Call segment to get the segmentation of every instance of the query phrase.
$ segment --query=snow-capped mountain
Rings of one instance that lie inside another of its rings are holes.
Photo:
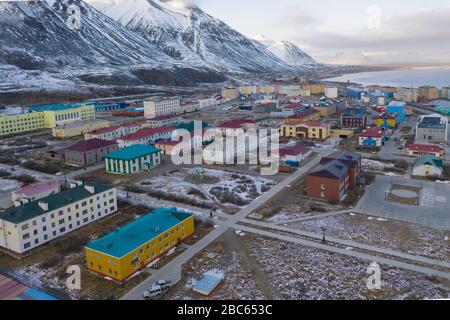
[[[129,29],[138,32],[151,43],[157,46],[173,58],[193,65],[209,67],[217,71],[234,72],[291,72],[296,69],[285,63],[264,47],[257,44],[243,35],[231,28],[223,22],[209,15],[194,5],[184,5],[182,1],[176,0],[170,1],[148,0],[118,0],[111,3],[99,2],[91,0],[92,5],[99,10]]]
[[[128,29],[81,0],[45,0],[41,1],[0,1],[0,67],[4,71],[0,76],[0,82],[10,82],[10,79],[2,79],[6,75],[20,74],[20,80],[36,78],[36,83],[48,77],[58,79],[52,82],[69,79],[104,84],[165,84],[178,85],[187,82],[224,80],[222,76],[200,67],[193,69],[194,64],[187,64],[173,58],[137,33]],[[80,29],[70,28],[67,22],[73,13],[69,9],[71,5],[76,5],[80,10]],[[43,77],[39,72],[47,73]]]
[[[283,41],[277,42],[269,39],[262,35],[256,36],[254,40],[262,44],[265,48],[271,52],[280,59],[286,63],[290,65],[297,66],[314,68],[319,66],[319,63],[306,53],[297,46],[292,43],[288,41]]]

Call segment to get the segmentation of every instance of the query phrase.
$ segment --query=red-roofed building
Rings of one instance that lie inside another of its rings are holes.
[[[122,148],[138,144],[146,145],[151,146],[155,145],[156,141],[160,140],[169,139],[171,138],[172,133],[175,129],[171,127],[161,127],[157,128],[144,128],[134,133],[121,138],[117,140],[119,148]]]
[[[216,127],[221,131],[223,135],[229,135],[227,136],[237,135],[238,133],[241,129],[245,131],[251,129],[257,129],[257,124],[255,120],[249,119],[234,119],[236,120],[231,120],[223,123]]]
[[[283,165],[287,165],[298,166],[302,160],[303,161],[306,158],[311,155],[312,151],[311,149],[299,143],[296,143],[295,145],[283,147],[284,148],[280,148],[279,153],[280,158]]]
[[[426,155],[432,155],[439,158],[443,158],[445,154],[445,150],[441,147],[437,145],[427,144],[411,144],[406,147],[406,150],[410,156],[419,157]]]
[[[98,163],[102,161],[105,154],[111,153],[117,150],[118,146],[115,141],[111,141],[94,138],[92,139],[81,141],[73,145],[65,150],[65,159],[67,164],[78,166],[87,166]]]
[[[133,123],[127,123],[113,126],[92,131],[89,133],[85,134],[85,140],[93,139],[95,138],[104,140],[113,141],[118,139],[129,134],[131,134],[137,131],[142,127],[141,123],[131,122]]]
[[[359,144],[360,146],[369,147],[382,147],[389,138],[387,132],[388,131],[383,128],[374,126],[375,127],[369,127],[365,130],[359,135]]]
[[[48,181],[50,182],[45,182],[29,185],[25,185],[18,189],[12,192],[12,200],[15,205],[19,205],[40,199],[41,199],[55,193],[58,193],[60,190],[60,185],[58,181]]]

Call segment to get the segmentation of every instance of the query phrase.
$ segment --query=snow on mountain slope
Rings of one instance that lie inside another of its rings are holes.
[[[292,43],[288,41],[284,41],[276,42],[267,38],[263,35],[259,35],[254,38],[254,40],[262,44],[265,48],[271,52],[280,59],[289,65],[306,67],[310,67],[312,68],[321,66],[320,64],[298,47]]]
[[[108,5],[103,2],[96,2],[92,0],[92,4],[99,10],[128,28],[139,33],[151,43],[156,45],[173,58],[195,65],[207,66],[219,71],[232,72],[292,72],[294,68],[288,65],[262,46],[257,45],[251,40],[231,28],[221,21],[207,14],[196,6],[183,6],[181,1],[172,1],[164,2],[157,0],[118,0]]]
[[[9,65],[11,70],[17,67],[24,71],[30,80],[35,73],[37,83],[42,77],[38,72],[46,73],[55,78],[64,79],[82,80],[90,83],[128,85],[169,83],[175,85],[198,81],[219,81],[221,77],[203,68],[193,69],[196,64],[187,64],[172,57],[134,31],[128,29],[81,0],[46,0],[42,1],[18,1],[0,2],[0,64],[5,68]],[[80,7],[80,29],[72,30],[66,23],[69,18],[68,9],[71,4]],[[5,76],[0,74],[0,82],[5,82],[9,79],[1,79]]]

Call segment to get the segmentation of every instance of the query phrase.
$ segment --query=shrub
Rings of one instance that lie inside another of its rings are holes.
[[[22,165],[23,167],[28,169],[46,173],[51,174],[55,174],[59,172],[61,168],[59,168],[53,164],[49,163],[41,163],[33,161],[27,161],[23,164]]]
[[[4,170],[0,170],[0,177],[9,177],[11,175],[8,171]]]
[[[21,174],[23,175],[14,176],[13,178],[16,180],[25,184],[29,184],[37,182],[36,181],[36,180],[33,176],[26,174]]]

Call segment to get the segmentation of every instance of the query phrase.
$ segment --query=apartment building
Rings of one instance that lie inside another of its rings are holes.
[[[0,247],[5,251],[16,257],[48,242],[113,213],[117,211],[117,202],[116,187],[95,183],[86,185],[73,183],[70,188],[55,194],[0,212]]]
[[[320,199],[327,201],[333,200],[340,201],[344,199],[348,191],[355,189],[357,183],[357,179],[361,171],[361,156],[356,153],[345,151],[339,151],[321,160],[320,164],[311,172],[307,175],[306,184],[306,192],[309,197]]]
[[[281,136],[286,137],[290,137],[311,140],[323,140],[327,139],[330,135],[331,125],[327,123],[311,121],[301,121],[295,120],[293,121],[288,121],[281,127],[280,132]]]
[[[418,96],[419,94],[419,100],[424,101],[430,101],[434,100],[439,99],[440,95],[440,91],[437,87],[429,86],[421,86],[423,87],[419,87],[419,91]]]
[[[337,99],[338,97],[338,88],[336,87],[326,87],[325,90],[325,96],[330,99]]]
[[[111,153],[117,150],[118,146],[115,141],[110,141],[98,139],[91,139],[82,141],[81,141],[65,149],[65,159],[66,163],[71,165],[78,166],[87,166],[98,163],[102,162],[104,155]]]
[[[222,87],[221,93],[222,97],[229,100],[234,100],[238,98],[240,93],[240,92],[239,88],[235,87],[224,87],[223,89]]]
[[[146,126],[150,127],[151,128],[165,127],[172,126],[170,127],[175,127],[180,124],[183,120],[183,118],[179,115],[164,115],[166,116],[161,116],[146,120]]]
[[[416,128],[416,141],[429,142],[448,142],[448,118],[442,116],[438,114],[433,114],[431,115],[424,115],[419,117],[419,121]]]
[[[396,93],[394,95],[395,99],[400,101],[411,102],[417,102],[419,97],[419,89],[417,88],[398,88]]]
[[[13,115],[0,114],[0,136],[48,128],[53,128],[77,121],[83,120],[83,121],[95,119],[95,109],[93,105],[85,105],[78,104],[74,105],[57,105],[34,107],[30,108],[26,113],[13,114]]]
[[[125,123],[123,124],[117,125],[105,128],[94,130],[90,132],[85,134],[85,140],[94,139],[98,139],[110,141],[113,141],[125,136],[136,132],[142,128],[142,123]]]
[[[153,97],[144,101],[144,114],[147,119],[151,119],[156,117],[174,114],[179,114],[181,111],[181,99],[178,97]]]
[[[445,152],[444,148],[441,147],[437,145],[431,144],[411,144],[406,147],[407,154],[415,157],[419,157],[427,155],[431,155],[438,158],[444,158]]]
[[[138,144],[152,146],[159,140],[166,139],[171,139],[172,133],[175,129],[171,127],[160,127],[158,128],[144,128],[132,134],[123,137],[117,140],[119,148],[122,148]]]
[[[106,120],[78,120],[74,122],[68,123],[63,125],[59,125],[52,129],[52,133],[53,137],[62,138],[68,138],[77,136],[81,136],[92,131],[96,130],[110,127],[110,122]]]
[[[170,209],[166,208],[160,208],[140,218],[89,244],[85,247],[86,255],[86,266],[88,270],[110,278],[119,282],[123,282],[142,269],[193,235],[195,230],[193,214],[179,211],[175,208]]]

